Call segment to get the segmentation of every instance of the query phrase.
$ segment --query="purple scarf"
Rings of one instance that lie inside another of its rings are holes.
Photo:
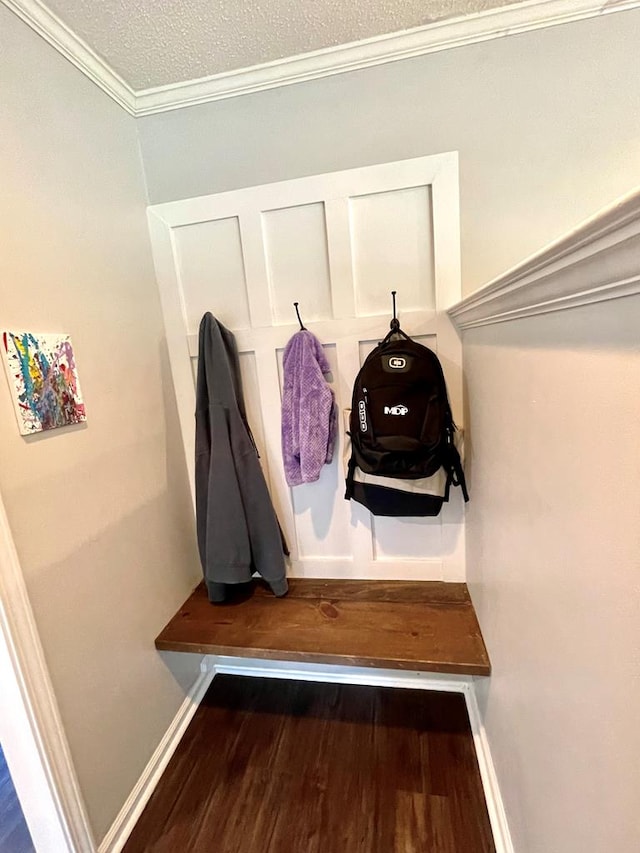
[[[282,449],[286,481],[291,486],[317,481],[323,466],[332,461],[337,432],[337,410],[333,391],[324,377],[331,369],[319,340],[307,329],[293,335],[285,348],[283,360],[282,439]]]

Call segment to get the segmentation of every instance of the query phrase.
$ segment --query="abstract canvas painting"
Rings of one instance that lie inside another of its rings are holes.
[[[5,365],[21,434],[26,435],[82,422],[87,420],[79,382],[72,344],[69,336],[60,334],[38,334],[5,331],[2,335],[2,343]]]

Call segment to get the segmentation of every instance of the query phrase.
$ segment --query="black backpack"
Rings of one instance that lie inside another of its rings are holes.
[[[452,417],[442,368],[435,352],[414,341],[400,329],[398,321],[394,318],[390,331],[384,339],[367,357],[355,380],[350,419],[351,453],[346,482],[346,499],[354,498],[354,474],[357,467],[366,474],[405,480],[415,480],[430,477],[443,467],[446,477],[444,495],[434,511],[419,514],[437,514],[443,500],[448,500],[450,485],[460,486],[466,502],[469,498],[459,454],[454,444],[455,425]]]

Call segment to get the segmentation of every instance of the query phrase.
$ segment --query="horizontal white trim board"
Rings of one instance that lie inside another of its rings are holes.
[[[590,218],[567,235],[556,241],[453,306],[448,312],[459,328],[466,329],[564,310],[586,305],[640,294],[640,190],[636,190]]]
[[[321,340],[340,339],[352,334],[362,340],[374,340],[380,337],[386,318],[385,314],[361,317],[332,318],[327,320],[305,321],[310,330]],[[258,327],[250,330],[240,329],[234,332],[239,353],[253,353],[262,346],[275,346],[283,349],[293,334],[300,329],[298,323],[285,325]],[[412,337],[438,336],[438,318],[434,308],[431,319],[425,319],[426,311],[402,311],[402,328]],[[198,334],[191,334],[186,337],[190,356],[193,360],[198,358]]]
[[[116,71],[39,0],[0,0],[131,114],[142,116],[276,88],[494,39],[640,7],[640,0],[620,0],[609,5],[595,0],[532,0],[474,14],[431,23],[419,27],[323,49],[254,66],[220,73],[205,77],[134,91]]]
[[[118,815],[98,848],[98,853],[120,853],[149,800],[215,675],[215,670],[202,664],[200,675],[180,707]]]
[[[217,674],[232,674],[258,677],[371,686],[436,690],[448,692],[466,692],[474,682],[473,676],[456,676],[448,674],[354,666],[348,665],[269,660],[217,655],[207,655],[205,666]]]

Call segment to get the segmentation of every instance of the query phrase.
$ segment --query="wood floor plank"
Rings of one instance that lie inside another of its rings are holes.
[[[393,853],[422,853],[429,850],[430,842],[429,821],[430,798],[421,793],[400,791],[397,796],[395,812],[395,822],[393,844]]]
[[[445,796],[431,796],[430,801],[430,826],[431,830],[429,842],[429,853],[458,853],[462,848],[457,845],[452,819],[449,799]],[[476,838],[474,847],[470,848],[476,853],[481,850],[484,843],[484,838]]]
[[[123,853],[327,853],[495,853],[463,696],[457,694],[217,675],[126,845]]]
[[[375,755],[373,747],[373,735],[376,695],[374,688],[364,687],[360,690],[346,692],[338,685],[338,697],[332,717],[326,730],[328,737],[323,763],[326,768],[326,787],[324,795],[321,829],[324,845],[329,837],[335,846],[348,850],[364,849],[375,850],[375,786],[371,784],[375,774]],[[335,809],[337,791],[344,805],[341,809]],[[341,760],[336,760],[336,756],[341,756]]]
[[[242,594],[228,604],[214,606],[209,603],[204,586],[198,587],[156,639],[156,647],[161,650],[244,656],[267,659],[330,663],[476,675],[489,675],[490,663],[472,603],[465,584],[370,581],[327,581],[292,579],[290,593],[285,599],[277,599],[257,585],[253,594]]]

